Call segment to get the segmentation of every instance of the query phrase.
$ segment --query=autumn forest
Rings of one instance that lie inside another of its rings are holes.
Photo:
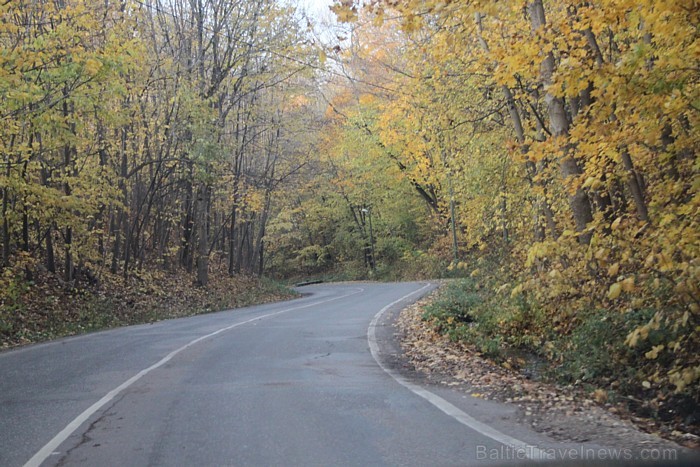
[[[632,397],[637,409],[661,418],[668,401],[692,414],[700,400],[700,131],[700,4],[695,0],[496,1],[490,0],[377,0],[364,4],[343,0],[332,6],[334,21],[326,25],[277,0],[0,0],[0,335],[4,346],[52,337],[36,327],[50,319],[50,305],[99,298],[104,306],[112,289],[128,288],[134,301],[169,295],[166,277],[200,297],[244,279],[246,289],[275,281],[451,278],[441,307],[432,307],[423,317],[442,332],[499,359],[515,348],[535,354],[556,369],[556,379]]]

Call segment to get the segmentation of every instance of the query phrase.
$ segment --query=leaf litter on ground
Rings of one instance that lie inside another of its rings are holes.
[[[636,417],[620,405],[615,405],[607,401],[606,392],[598,389],[589,394],[577,387],[532,380],[530,376],[516,370],[506,362],[500,364],[486,357],[474,347],[465,343],[451,340],[448,336],[440,334],[427,322],[422,319],[426,306],[436,297],[434,293],[404,309],[398,316],[396,323],[404,357],[414,369],[425,376],[430,382],[459,388],[474,397],[493,400],[517,405],[520,419],[537,430],[563,442],[588,442],[603,445],[641,449],[653,447],[664,448],[677,448],[681,446],[692,449],[699,449],[700,443],[696,435],[675,430],[673,426],[660,425],[653,420]]]

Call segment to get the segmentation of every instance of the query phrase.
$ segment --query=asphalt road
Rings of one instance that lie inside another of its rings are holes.
[[[425,388],[395,367],[392,328],[386,324],[394,312],[432,289],[428,283],[375,284],[312,285],[303,289],[311,294],[296,300],[96,333],[0,353],[0,465],[178,466],[313,465],[469,465],[491,460],[501,463],[513,454],[505,444],[549,446],[548,441],[514,423],[513,410],[501,405],[474,399],[445,388]],[[528,450],[531,458],[540,451]]]

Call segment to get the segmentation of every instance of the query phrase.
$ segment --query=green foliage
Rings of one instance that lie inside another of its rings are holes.
[[[673,364],[673,359],[659,351],[669,342],[679,338],[679,331],[658,322],[658,312],[648,308],[623,312],[615,310],[576,310],[565,323],[549,317],[544,308],[535,301],[522,296],[500,293],[491,287],[499,273],[477,274],[478,279],[471,278],[451,282],[443,287],[438,296],[425,310],[423,317],[436,331],[456,340],[470,344],[487,356],[512,365],[535,371],[539,377],[546,377],[564,383],[606,388],[616,394],[633,394],[640,397],[660,382],[664,376],[655,368]],[[631,348],[625,339],[637,329],[650,328],[644,340]],[[693,400],[693,392],[685,392],[681,399]]]
[[[633,329],[648,322],[655,314],[651,309],[623,313],[603,310],[579,314],[579,323],[569,336],[563,336],[552,346],[556,349],[552,358],[559,363],[553,373],[558,379],[571,383],[576,381],[596,384],[603,387],[608,386],[611,381],[616,380],[622,385],[622,389],[629,391],[632,383],[642,375],[638,374],[639,368],[644,366],[644,354],[659,337],[660,333],[650,337],[650,345],[631,348],[625,344],[624,339]]]
[[[484,301],[479,294],[474,292],[474,288],[475,282],[471,279],[462,279],[450,283],[440,295],[439,298],[427,306],[423,319],[428,320],[434,319],[439,321],[468,323],[474,321],[473,310]]]
[[[474,289],[474,281],[470,279],[461,279],[450,283],[442,290],[438,298],[426,307],[422,318],[430,323],[439,332],[449,335],[452,340],[464,339],[469,340],[469,336],[473,334],[471,328],[479,325],[476,319],[478,307],[483,303],[483,299]]]
[[[511,350],[520,349],[530,352],[539,352],[542,337],[532,331],[545,327],[542,317],[537,308],[522,300],[514,300],[492,292],[473,278],[454,281],[448,284],[435,302],[429,305],[423,318],[431,323],[438,332],[445,333],[455,340],[461,340],[474,345],[482,352],[492,357],[501,358]]]
[[[279,201],[282,206],[270,222],[268,251],[270,255],[268,271],[278,277],[300,276],[351,279],[366,279],[395,280],[440,277],[444,275],[449,262],[429,251],[437,236],[426,213],[409,182],[398,173],[395,165],[381,155],[383,149],[377,145],[376,138],[353,124],[345,123],[338,128],[331,122],[329,133],[319,144],[324,151],[313,172],[308,174],[312,181],[300,187],[297,198],[285,197]],[[358,119],[367,124],[373,117],[372,112],[366,112]],[[374,270],[369,258],[373,240]]]
[[[298,251],[294,260],[295,264],[294,266],[295,270],[306,271],[326,270],[331,264],[331,258],[327,247],[316,245],[310,245]]]

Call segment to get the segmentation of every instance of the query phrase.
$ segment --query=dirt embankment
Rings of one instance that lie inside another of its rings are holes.
[[[106,274],[91,282],[78,283],[67,286],[51,274],[36,275],[30,283],[16,287],[12,294],[0,294],[0,349],[120,326],[145,323],[287,299],[295,296],[293,291],[274,282],[260,278],[241,275],[231,277],[224,271],[213,272],[207,287],[197,287],[190,276],[184,273],[155,273],[150,271],[124,279],[120,276]]]

